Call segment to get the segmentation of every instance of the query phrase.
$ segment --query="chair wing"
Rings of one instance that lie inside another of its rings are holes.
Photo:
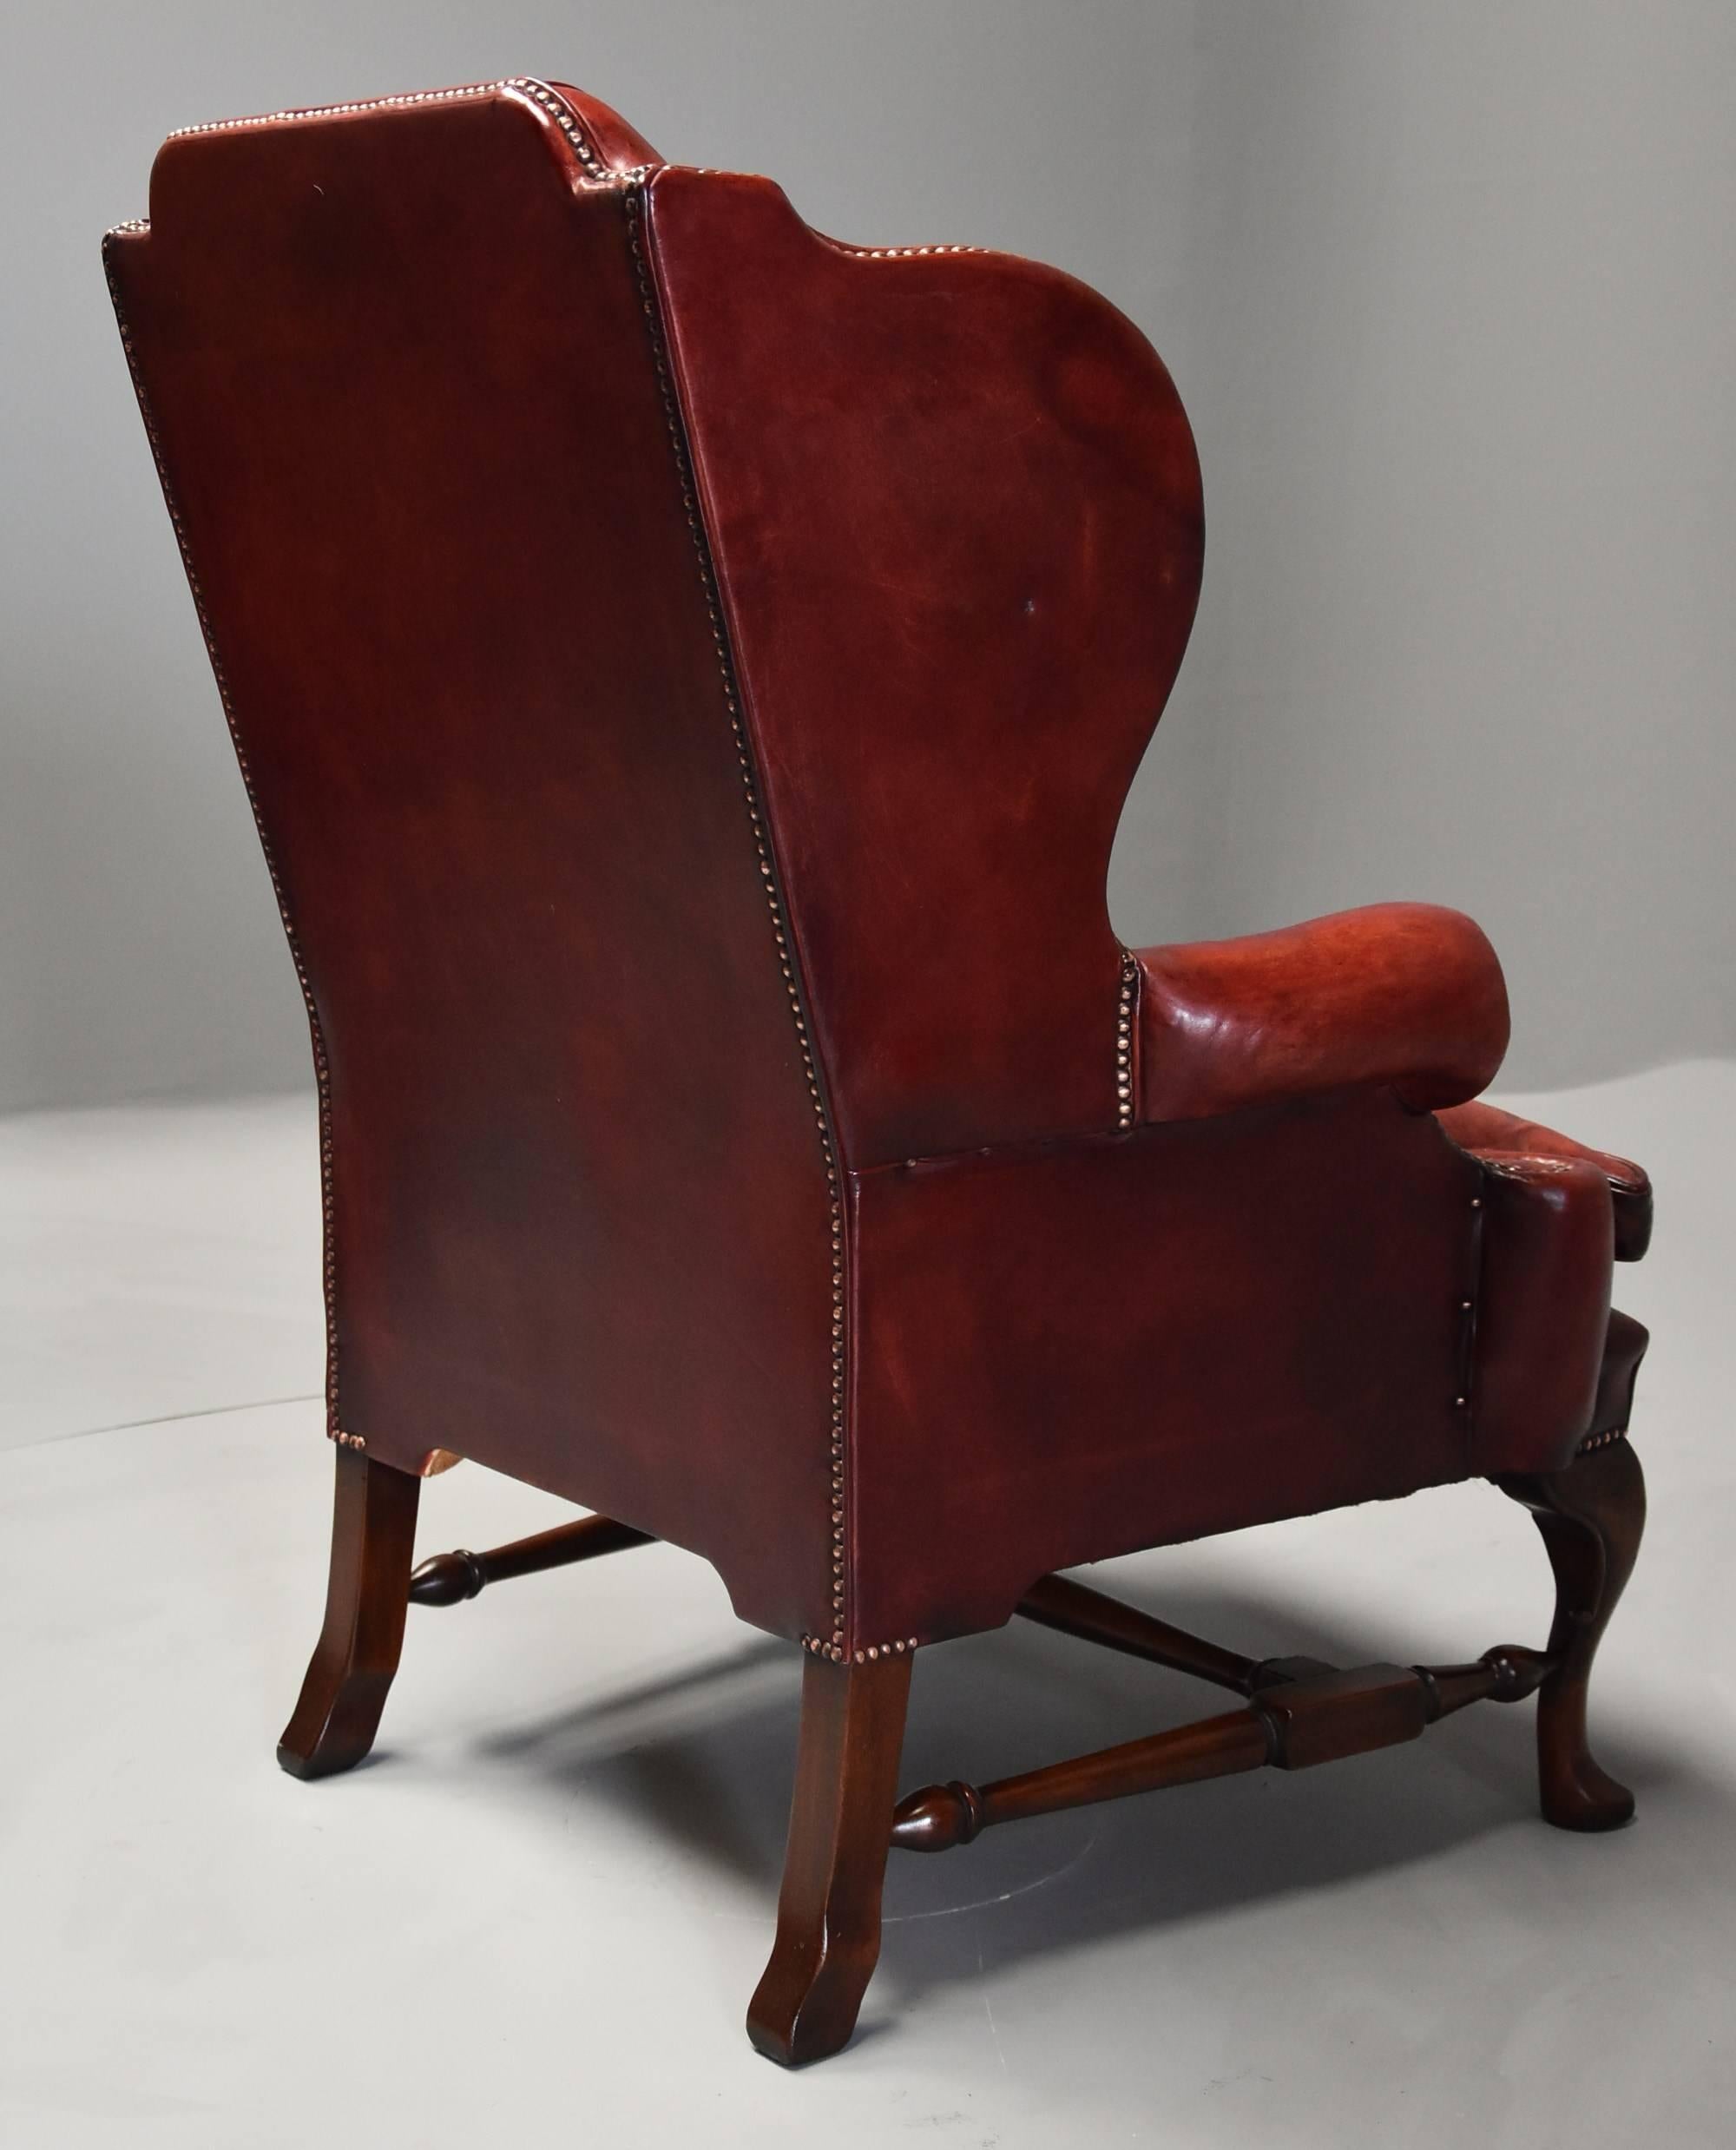
[[[1200,471],[1186,416],[1162,362],[1126,317],[1074,278],[1029,261],[959,247],[850,248],[812,232],[767,180],[668,169],[649,188],[648,238],[747,715],[846,1160],[853,1166],[1115,1125],[1115,1029],[1121,961],[1104,896],[1110,851],[1127,790],[1175,678],[1195,610],[1203,546]]]

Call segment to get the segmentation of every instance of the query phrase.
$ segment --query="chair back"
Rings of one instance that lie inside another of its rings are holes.
[[[147,422],[307,1002],[322,1104],[332,1429],[409,1468],[437,1446],[476,1456],[709,1554],[763,1626],[830,1619],[838,1583],[829,1534],[777,1528],[841,1470],[849,1392],[849,1172],[898,1157],[1116,1125],[1115,1009],[1121,960],[1102,894],[1116,816],[1186,642],[1200,575],[1199,474],[1175,392],[1142,337],[1103,300],[1049,269],[956,248],[852,250],[812,233],[768,181],[667,167],[624,122],[577,92],[524,81],[194,130],[168,142],[153,172],[150,222],[110,235],[108,271]]]

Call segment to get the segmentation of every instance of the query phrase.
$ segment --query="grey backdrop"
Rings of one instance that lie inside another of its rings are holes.
[[[1140,321],[1170,361],[1200,437],[1210,524],[1205,599],[1191,654],[1125,818],[1110,889],[1117,926],[1133,942],[1246,930],[1388,895],[1447,899],[1480,916],[1505,957],[1518,1016],[1509,1079],[1543,1086],[1736,1049],[1730,818],[1733,542],[1736,10],[1719,0],[1570,0],[1558,5],[1198,0],[572,0],[155,2],[10,16],[0,55],[0,177],[6,205],[3,560],[0,560],[0,1106],[293,1086],[309,1072],[301,1009],[108,315],[96,249],[104,226],[144,209],[150,156],[177,123],[520,71],[566,75],[617,104],[673,156],[772,172],[820,227],[868,241],[966,239],[1055,260],[1097,285]]]

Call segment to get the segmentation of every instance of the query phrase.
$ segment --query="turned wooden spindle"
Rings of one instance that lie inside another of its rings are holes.
[[[430,1556],[415,1568],[409,1580],[408,1601],[420,1605],[448,1606],[470,1600],[490,1584],[563,1567],[655,1541],[652,1535],[604,1516],[594,1516],[481,1554],[462,1549]]]
[[[959,1780],[926,1786],[906,1796],[896,1808],[891,1841],[898,1849],[932,1853],[972,1841],[985,1827],[1266,1766],[1297,1770],[1416,1739],[1428,1725],[1479,1700],[1514,1702],[1535,1691],[1554,1668],[1550,1656],[1505,1645],[1470,1664],[1434,1668],[1378,1665],[1339,1672],[1307,1660],[1277,1660],[1259,1669],[1261,1680],[1249,1706],[977,1787]]]

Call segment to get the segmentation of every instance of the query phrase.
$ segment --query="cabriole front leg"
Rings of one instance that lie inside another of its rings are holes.
[[[749,2037],[758,2051],[786,2066],[802,2065],[838,2051],[849,2040],[879,1951],[882,1888],[890,1842],[912,1658],[901,1654],[863,1665],[840,1664],[816,1656],[806,1657],[796,1779],[774,1946],[746,2015]]]
[[[1501,1489],[1531,1509],[1544,1542],[1556,1583],[1556,1607],[1548,1651],[1556,1666],[1539,1691],[1537,1727],[1541,1801],[1544,1818],[1557,1827],[1581,1831],[1606,1831],[1627,1822],[1635,1811],[1633,1795],[1601,1768],[1589,1752],[1587,1732],[1588,1687],[1593,1660],[1606,1625],[1634,1568],[1644,1525],[1647,1502],[1641,1462],[1623,1438],[1585,1455],[1560,1472],[1496,1479]]]
[[[405,1621],[420,1479],[372,1460],[353,1447],[336,1448],[336,1479],[332,1553],[325,1621],[293,1716],[277,1749],[279,1765],[296,1777],[312,1779],[347,1770],[369,1752],[398,1661]]]

